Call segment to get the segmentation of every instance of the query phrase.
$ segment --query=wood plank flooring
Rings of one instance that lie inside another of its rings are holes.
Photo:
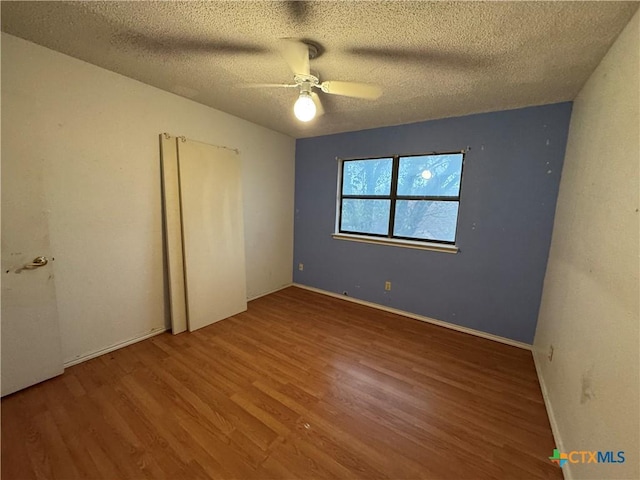
[[[190,334],[164,334],[66,369],[66,374],[2,399],[1,479],[192,479],[299,479],[326,478],[407,479],[562,478],[559,468],[549,462],[554,444],[530,352],[293,287],[250,302],[248,311]]]

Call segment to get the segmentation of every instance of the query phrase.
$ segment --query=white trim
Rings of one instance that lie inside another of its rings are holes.
[[[269,291],[264,293],[259,294],[250,298],[247,298],[247,302],[252,301],[265,296],[275,293],[279,291],[287,288],[293,285],[293,283],[290,283],[285,285]]]
[[[532,345],[473,329],[453,324],[428,317],[397,309],[343,295],[296,283],[292,283],[293,286],[336,298],[367,306],[381,310],[421,321],[472,335],[501,343],[531,351]]]
[[[432,242],[427,242],[381,237],[374,237],[363,235],[339,233],[333,233],[332,236],[334,239],[376,244],[400,247],[435,251],[456,254],[459,250],[457,246]]]
[[[163,327],[154,328],[148,333],[141,336],[135,337],[125,341],[114,344],[110,346],[78,357],[63,363],[64,368],[72,366],[108,353],[127,346],[166,332],[171,330],[163,326]]]
[[[555,443],[558,450],[562,452],[566,452],[560,433],[559,429],[549,396],[540,365],[540,362],[545,362],[545,357],[540,358],[534,347],[532,349],[532,354],[537,375],[538,380],[541,388],[542,395],[546,409]],[[563,475],[566,480],[571,480],[573,477],[570,471],[570,462],[567,462],[561,470]]]
[[[105,348],[78,357],[63,363],[64,368],[69,367],[97,357],[116,350],[141,341],[171,330],[164,327],[160,327],[151,330],[150,332],[141,336],[135,337],[125,341],[117,343]],[[249,301],[268,295],[289,287],[294,284],[290,283],[288,284],[273,290],[247,299]]]

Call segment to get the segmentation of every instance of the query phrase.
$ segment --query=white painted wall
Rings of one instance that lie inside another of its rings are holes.
[[[567,478],[592,478],[605,479],[640,478],[639,363],[639,250],[640,60],[640,12],[637,12],[575,100],[557,207],[552,243],[534,346],[536,362],[560,449],[566,452],[576,450],[623,450],[627,461],[621,464],[573,464],[565,474]],[[552,363],[547,358],[550,344],[555,348]]]
[[[168,326],[163,265],[160,165],[158,134],[165,132],[208,143],[238,148],[243,164],[244,211],[246,241],[247,295],[251,298],[290,284],[292,279],[294,172],[295,141],[291,138],[224,113],[9,35],[2,33],[2,121],[20,125],[25,144],[41,157],[46,174],[46,190],[50,219],[50,239],[55,258],[55,273],[64,360],[67,362]]]

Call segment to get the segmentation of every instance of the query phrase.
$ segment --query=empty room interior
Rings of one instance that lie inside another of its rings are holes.
[[[640,200],[640,15],[637,2],[218,1],[163,2],[85,1],[61,2],[1,1],[1,39],[1,479],[529,479],[640,479]]]

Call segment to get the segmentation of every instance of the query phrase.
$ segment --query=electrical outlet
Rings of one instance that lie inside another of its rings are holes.
[[[553,345],[550,345],[549,349],[548,358],[549,361],[552,362],[554,352],[554,348]]]
[[[390,281],[386,281],[384,287],[385,291],[391,291],[391,283]]]
[[[304,265],[303,263],[299,263],[298,268],[299,271],[303,271],[304,269]]]

